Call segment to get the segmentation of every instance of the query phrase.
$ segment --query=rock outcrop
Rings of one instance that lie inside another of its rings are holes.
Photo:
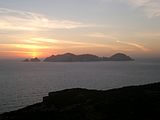
[[[23,60],[23,62],[40,62],[41,60],[36,57],[35,58],[27,59]]]
[[[22,61],[24,62],[30,62],[30,60],[29,59],[25,59],[25,60]]]
[[[54,92],[49,93],[49,95],[43,98],[43,102],[35,104],[19,110],[2,114],[0,116],[0,120],[156,120],[160,119],[159,112],[160,114],[160,83],[154,83],[156,84],[151,84],[140,86],[136,86],[126,87],[118,89],[106,90],[107,91],[80,89],[81,88],[70,89]]]
[[[41,60],[36,57],[37,58],[32,58],[31,57],[30,62],[40,62]]]

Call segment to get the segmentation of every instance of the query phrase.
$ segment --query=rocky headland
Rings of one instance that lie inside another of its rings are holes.
[[[62,90],[63,91],[50,92],[47,96],[43,98],[43,102],[32,105],[19,110],[14,111],[6,113],[0,115],[0,120],[156,120],[160,119],[160,83],[155,83],[153,84],[144,85],[138,86],[133,86],[116,89],[108,90],[91,90],[78,88]]]

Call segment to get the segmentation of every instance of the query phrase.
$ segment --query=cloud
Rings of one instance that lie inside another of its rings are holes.
[[[113,36],[104,34],[105,33],[93,33],[89,34],[86,36],[99,38],[104,38],[112,40],[117,40],[117,38]]]
[[[158,32],[137,32],[135,35],[142,37],[146,37],[150,38],[151,37],[155,39],[156,38],[160,39],[159,38],[160,36],[160,32],[156,31]]]
[[[132,52],[136,51],[141,52],[148,52],[151,50],[144,46],[136,43],[120,41],[116,40],[112,40],[112,43],[97,43],[91,42],[93,43],[87,42],[81,42],[75,41],[61,40],[49,38],[39,37],[31,38],[29,38],[24,40],[20,40],[23,41],[20,43],[0,44],[1,51],[0,51],[3,55],[7,54],[11,56],[13,56],[12,52],[13,54],[17,56],[19,55],[20,57],[33,56],[37,56],[44,57],[54,53],[54,54],[66,52],[66,51],[71,52],[76,52],[78,53],[86,51],[89,52],[93,52],[100,54],[104,53],[105,55],[108,51],[108,54],[119,51],[126,52]]]
[[[82,27],[86,27],[90,26],[83,23],[75,21],[67,20],[58,20],[50,18],[47,18],[46,16],[39,14],[30,12],[14,10],[10,9],[2,8],[0,8],[0,29],[3,30],[18,30],[33,31],[49,29],[70,29]]]
[[[41,46],[39,45],[35,45],[23,44],[11,44],[17,48],[21,48],[30,49],[46,49],[50,47],[47,46],[43,46],[45,45]]]
[[[115,48],[111,45],[106,45],[98,43],[93,43],[83,42],[73,41],[63,40],[51,39],[39,37],[40,38],[32,38],[28,40],[24,40],[24,41],[26,44],[30,44],[31,42],[31,44],[35,43],[35,45],[40,45],[38,46],[44,45],[49,47],[47,48],[58,48],[62,49],[63,48],[68,48],[66,47],[70,48],[74,47],[75,48],[81,48],[85,47],[83,48],[90,47],[106,47],[114,49]]]
[[[16,43],[8,44],[0,44],[1,50],[1,52],[8,50],[12,52],[13,51],[25,51],[29,52],[38,51],[48,51],[48,52],[54,49],[55,50],[60,51],[58,50],[62,50],[69,49],[67,50],[77,49],[75,50],[84,49],[82,50],[92,48],[102,49],[100,48],[111,50],[120,50],[122,49],[117,46],[109,44],[94,43],[73,41],[61,40],[54,39],[50,38],[36,37],[38,38],[29,38],[26,40],[20,40],[23,42],[21,43],[14,44]]]
[[[98,0],[96,1],[107,2],[120,2],[127,3],[132,6],[136,8],[137,8],[145,13],[146,16],[147,14],[147,17],[151,18],[155,17],[159,17],[160,15],[160,0]]]
[[[129,4],[136,7],[140,9],[150,18],[155,17],[159,17],[160,15],[160,0],[120,0],[123,1],[130,3]]]
[[[137,43],[130,42],[120,41],[117,37],[109,35],[107,35],[103,33],[93,33],[88,35],[89,37],[104,38],[112,41],[114,45],[115,42],[121,44],[126,45],[124,46],[129,46],[129,47],[129,49],[128,49],[120,47],[119,47],[115,45],[113,46],[118,50],[122,50],[123,48],[125,52],[126,51],[132,50],[130,48],[133,47],[134,47],[134,50],[136,48],[137,50],[137,48],[145,52],[151,51],[151,49],[147,48],[144,46]],[[111,47],[111,44],[110,47],[111,48],[113,49],[113,47]]]
[[[152,50],[148,48],[147,48],[144,46],[136,43],[130,42],[126,42],[117,40],[116,42],[119,43],[131,46],[135,47],[145,52],[148,52]]]

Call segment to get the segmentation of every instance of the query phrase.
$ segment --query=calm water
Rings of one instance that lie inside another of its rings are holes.
[[[128,62],[92,62],[88,63],[86,62],[82,63],[78,62],[72,63],[34,63],[12,62],[1,61],[0,64],[0,113],[13,110],[41,101],[43,96],[47,95],[48,92],[58,90],[69,88],[73,88],[77,87],[95,89],[108,89],[125,86],[132,85],[151,83],[160,81],[160,62],[144,62],[140,61]]]

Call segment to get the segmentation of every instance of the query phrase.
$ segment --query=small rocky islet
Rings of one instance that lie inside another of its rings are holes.
[[[160,120],[159,112],[160,114],[160,83],[155,83],[153,84],[143,85],[137,86],[133,86],[108,90],[91,90],[78,88],[62,90],[61,91],[49,92],[48,96],[44,97],[42,102],[14,111],[6,113],[0,115],[0,120]]]
[[[36,58],[26,59],[22,61],[24,62],[41,62],[41,60],[39,58],[35,57]]]

